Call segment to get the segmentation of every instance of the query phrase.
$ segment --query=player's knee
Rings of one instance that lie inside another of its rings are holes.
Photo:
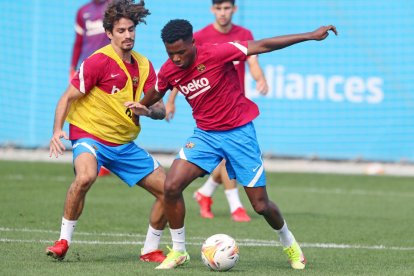
[[[169,199],[173,198],[177,198],[181,196],[182,194],[183,189],[180,184],[180,182],[172,180],[167,178],[164,185],[164,194],[165,198],[169,198]]]
[[[94,181],[95,181],[96,177],[86,174],[81,174],[77,175],[73,184],[72,183],[73,188],[81,192],[86,192],[90,188]]]
[[[268,210],[268,206],[267,202],[263,201],[252,202],[252,206],[255,212],[260,215],[264,215],[267,211]]]

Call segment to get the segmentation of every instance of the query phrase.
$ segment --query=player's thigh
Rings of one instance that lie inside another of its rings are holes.
[[[73,155],[73,160],[76,160],[78,156],[84,153],[88,153],[92,155],[95,159],[96,166],[96,170],[95,174],[97,175],[101,166],[106,165],[108,160],[107,157],[107,152],[109,152],[111,147],[105,145],[91,138],[83,138],[72,141]]]
[[[267,203],[269,199],[268,200],[268,195],[266,190],[266,186],[252,187],[246,187],[245,185],[244,189],[248,197],[250,202],[254,205],[260,203]]]
[[[132,142],[121,146],[115,147],[111,149],[110,156],[107,152],[107,158],[110,159],[108,165],[108,169],[109,169],[131,187],[137,184],[146,177],[155,171],[159,166],[158,161],[150,154],[145,150],[136,145],[136,144]]]
[[[142,187],[149,192],[155,196],[158,197],[162,196],[164,192],[164,184],[166,176],[164,169],[160,166],[159,167],[145,177],[140,181],[136,184]]]
[[[176,159],[181,159],[191,163],[197,166],[203,170],[208,173],[212,173],[214,170],[223,159],[224,157],[221,147],[221,142],[218,136],[208,132],[196,129],[191,137],[188,138],[176,157]]]
[[[84,181],[92,182],[96,179],[98,170],[98,163],[97,159],[96,152],[88,141],[83,141],[79,143],[73,143],[73,163],[76,177],[87,179]]]
[[[237,181],[244,186],[250,187],[263,186],[265,185],[265,175],[263,163],[261,155],[261,150],[258,144],[253,124],[251,123],[238,128],[230,132],[226,139],[224,148],[226,156],[226,168],[230,179],[236,178]]]
[[[175,159],[170,168],[167,174],[165,184],[165,188],[166,192],[177,191],[182,191],[197,178],[202,176],[206,174],[206,171],[202,168],[193,163],[186,160],[180,159]]]

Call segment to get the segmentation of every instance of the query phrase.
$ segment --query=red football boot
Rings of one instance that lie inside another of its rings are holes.
[[[63,260],[69,248],[67,240],[63,239],[61,240],[56,241],[54,245],[46,248],[46,254],[58,260]]]

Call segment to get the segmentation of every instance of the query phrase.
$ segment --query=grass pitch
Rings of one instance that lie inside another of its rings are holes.
[[[240,261],[228,275],[292,275],[302,273],[309,275],[413,275],[414,267],[414,178],[405,177],[267,173],[268,183],[267,189],[271,199],[279,205],[290,227],[300,244],[308,260],[305,272],[293,271],[287,263],[287,259],[277,241],[277,236],[260,216],[254,214],[242,189],[240,193],[244,204],[252,218],[250,223],[237,223],[230,220],[228,205],[221,187],[215,194],[213,208],[215,217],[212,221],[198,217],[198,207],[191,195],[202,184],[203,178],[190,185],[185,192],[187,209],[186,222],[187,248],[192,258],[190,263],[173,271],[154,271],[155,264],[138,262],[138,258],[148,225],[148,215],[153,199],[148,193],[138,187],[129,188],[114,176],[99,178],[88,193],[83,214],[79,220],[72,245],[64,261],[55,261],[45,255],[44,249],[58,238],[65,194],[73,176],[71,164],[15,162],[0,161],[0,275],[209,275],[213,274],[201,263],[200,250],[202,241],[214,233],[225,233],[234,237],[240,246]],[[170,243],[170,235],[167,229],[163,237],[162,250]]]

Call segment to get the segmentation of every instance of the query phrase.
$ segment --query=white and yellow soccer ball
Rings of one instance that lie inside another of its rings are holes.
[[[225,234],[216,234],[206,239],[202,246],[201,251],[201,257],[204,264],[211,269],[215,271],[225,271],[229,270],[235,266],[239,259],[239,248],[235,240],[231,237]]]

